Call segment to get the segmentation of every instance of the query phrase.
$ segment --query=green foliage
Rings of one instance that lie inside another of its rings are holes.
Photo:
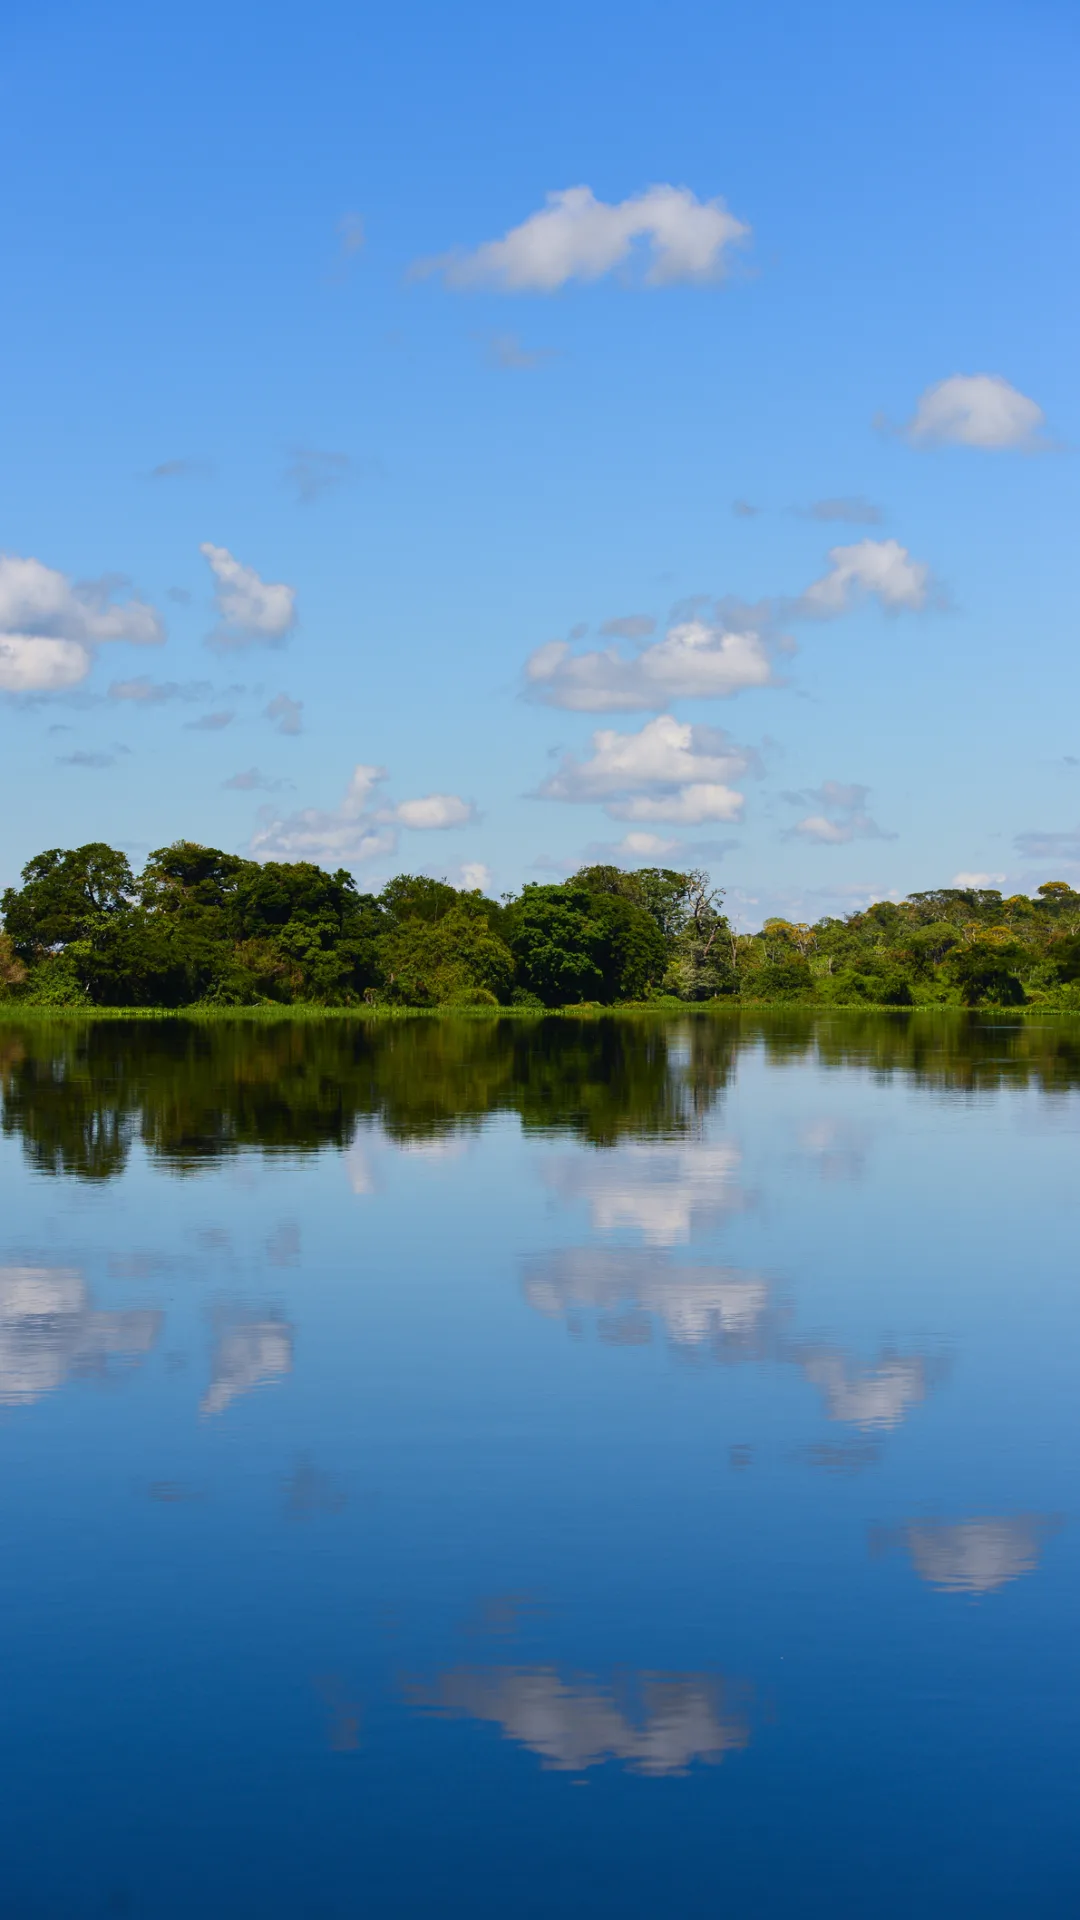
[[[604,930],[589,910],[594,897],[582,889],[545,885],[528,885],[508,910],[508,939],[520,982],[546,1006],[559,1006],[598,997],[603,987]]]
[[[378,962],[384,981],[384,994],[389,1000],[412,1006],[431,1006],[443,1004],[496,1004],[509,998],[513,986],[514,964],[512,953],[490,926],[485,915],[466,904],[454,904],[436,920],[419,915],[397,920],[377,941]]]
[[[102,843],[90,843],[72,851],[50,850],[32,858],[22,870],[22,889],[7,888],[0,899],[5,929],[21,959],[29,961],[91,935],[104,920],[127,907],[134,895],[134,881],[127,857]]]
[[[188,840],[152,852],[136,878],[124,854],[102,843],[45,851],[26,864],[20,886],[5,890],[0,938],[0,999],[33,1005],[156,1008],[358,1005],[543,1009],[647,1001],[742,1001],[902,1008],[917,1005],[1072,1007],[1080,1003],[1080,893],[1062,881],[1045,882],[1032,898],[985,888],[936,888],[809,924],[773,917],[754,933],[736,933],[704,871],[593,864],[561,884],[531,885],[500,903],[429,876],[397,875],[376,895],[361,893],[349,871],[327,872],[310,862],[255,862]]]

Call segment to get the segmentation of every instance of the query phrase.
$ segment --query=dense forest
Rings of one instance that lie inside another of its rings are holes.
[[[589,865],[561,884],[531,884],[497,901],[425,876],[398,875],[376,895],[361,892],[347,870],[329,873],[310,863],[259,863],[186,841],[152,853],[138,876],[124,854],[101,842],[36,855],[0,898],[0,1000],[29,1006],[232,1007],[307,1003],[314,1006],[549,1008],[722,1001],[882,1006],[1043,1006],[1080,1009],[1080,893],[1061,880],[1044,883],[1033,898],[978,888],[936,889],[806,925],[772,917],[755,933],[736,933],[724,912],[722,893],[699,871]]]

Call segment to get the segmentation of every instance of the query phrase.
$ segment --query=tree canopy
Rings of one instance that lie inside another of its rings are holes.
[[[326,871],[311,862],[256,862],[188,840],[152,852],[136,875],[125,854],[99,842],[37,854],[0,898],[0,998],[33,1004],[163,1007],[265,1004],[560,1007],[664,1001],[910,1006],[1080,1006],[1080,894],[1064,881],[1047,881],[1031,897],[982,888],[931,889],[809,924],[772,916],[754,933],[736,933],[725,912],[722,893],[703,871],[588,865],[562,883],[531,884],[501,902],[430,876],[398,874],[376,894],[361,892],[348,870]]]

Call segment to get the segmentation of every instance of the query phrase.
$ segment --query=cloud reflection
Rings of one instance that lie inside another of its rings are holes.
[[[602,1152],[559,1157],[544,1168],[544,1178],[565,1202],[584,1201],[589,1205],[593,1229],[598,1232],[639,1231],[647,1245],[665,1247],[688,1243],[695,1233],[746,1202],[737,1179],[741,1156],[733,1142],[694,1142],[662,1147],[632,1143]]]
[[[727,1752],[745,1749],[750,1733],[743,1717],[725,1709],[723,1684],[717,1676],[704,1673],[636,1675],[622,1698],[587,1675],[564,1679],[554,1666],[483,1668],[461,1666],[439,1675],[432,1686],[414,1685],[406,1689],[411,1703],[419,1709],[445,1718],[478,1720],[498,1725],[505,1737],[537,1754],[546,1769],[579,1772],[615,1759],[631,1772],[654,1777],[684,1774],[695,1761],[718,1764]]]
[[[589,1309],[608,1316],[624,1308],[657,1319],[675,1344],[692,1347],[734,1341],[752,1345],[770,1303],[766,1282],[735,1269],[680,1266],[646,1249],[565,1248],[564,1249],[526,1262],[523,1285],[526,1300],[536,1310],[549,1316],[567,1318],[574,1310]],[[611,1320],[601,1321],[601,1331],[611,1331]],[[643,1329],[646,1341],[652,1336],[647,1320]]]
[[[525,1261],[522,1282],[524,1297],[533,1310],[564,1321],[575,1331],[581,1331],[581,1316],[594,1314],[596,1334],[609,1345],[649,1345],[658,1326],[678,1351],[699,1353],[721,1363],[767,1361],[795,1367],[821,1394],[827,1419],[873,1433],[896,1428],[946,1372],[943,1357],[919,1351],[902,1352],[889,1346],[867,1363],[838,1346],[800,1340],[790,1334],[791,1310],[759,1275],[734,1268],[681,1265],[662,1249],[585,1247],[560,1249]]]
[[[886,1349],[871,1366],[855,1362],[838,1350],[822,1348],[793,1354],[805,1377],[822,1392],[828,1418],[870,1431],[891,1429],[901,1424],[910,1409],[923,1401],[933,1381],[940,1376],[941,1364],[920,1353],[902,1354]]]
[[[902,1538],[918,1575],[938,1591],[975,1594],[988,1593],[1036,1570],[1044,1542],[1056,1531],[1061,1522],[1052,1516],[1028,1513],[1009,1517],[974,1517],[951,1523],[929,1521],[911,1522],[902,1531]]]
[[[293,1325],[279,1313],[268,1311],[262,1312],[233,1308],[221,1314],[216,1323],[211,1382],[200,1404],[200,1412],[214,1416],[225,1410],[234,1399],[258,1387],[275,1382],[292,1370]]]
[[[71,1377],[104,1376],[114,1360],[138,1360],[150,1351],[162,1326],[162,1313],[151,1310],[104,1311],[95,1309],[81,1271],[72,1267],[0,1266],[0,1405],[28,1405],[64,1384]]]

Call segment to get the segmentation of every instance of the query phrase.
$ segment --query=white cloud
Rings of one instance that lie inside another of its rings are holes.
[[[295,700],[282,691],[273,698],[264,710],[264,716],[275,723],[276,731],[285,736],[298,736],[302,730],[302,718],[303,702]]]
[[[710,284],[724,276],[726,248],[748,239],[750,228],[731,214],[720,199],[702,202],[688,189],[660,184],[614,205],[599,201],[586,185],[548,193],[546,205],[499,240],[486,242],[470,252],[457,251],[420,264],[419,272],[441,272],[448,285],[457,288],[490,287],[499,291],[553,293],[572,280],[595,281],[630,260],[635,242],[645,242],[649,258],[643,284],[654,286],[678,283]]]
[[[950,885],[957,888],[993,889],[1004,883],[1005,873],[969,872],[964,871],[954,875]]]
[[[1030,451],[1038,447],[1046,419],[1042,408],[1000,376],[982,373],[971,375],[956,374],[928,388],[919,399],[914,416],[905,429],[907,440],[918,446],[955,444],[993,451],[1012,449]]]
[[[157,644],[164,640],[164,627],[155,609],[138,599],[116,600],[117,581],[75,583],[59,571],[35,559],[0,554],[0,692],[61,691],[81,683],[91,671],[97,645],[117,641],[135,644]]]
[[[220,624],[209,637],[210,643],[222,650],[241,648],[253,643],[280,644],[296,624],[296,589],[283,583],[267,583],[251,568],[238,561],[226,548],[204,541],[199,547],[217,582],[215,598]]]
[[[463,890],[478,890],[484,893],[488,893],[493,883],[494,876],[491,869],[483,861],[465,862],[459,869],[459,884]]]
[[[875,540],[868,538],[847,546],[837,546],[829,551],[830,571],[804,591],[796,607],[803,616],[830,618],[845,613],[861,598],[874,597],[886,611],[921,610],[927,605],[931,586],[929,565],[916,559],[895,539]]]
[[[94,661],[90,650],[76,642],[36,636],[0,634],[0,691],[14,693],[33,691],[60,691],[78,684],[86,678]]]
[[[726,783],[752,766],[753,756],[714,729],[677,722],[671,715],[661,715],[630,735],[602,728],[592,735],[592,756],[583,762],[570,753],[564,755],[556,772],[539,788],[539,797],[575,803],[600,803],[610,817],[634,822],[656,821],[683,824],[736,820],[742,815],[743,796]]]
[[[616,854],[635,859],[652,859],[659,858],[675,850],[681,843],[676,840],[645,831],[633,831],[626,834],[613,850]]]
[[[274,816],[272,809],[265,809],[249,846],[253,857],[264,859],[309,860],[320,864],[353,866],[395,850],[397,834],[372,808],[373,788],[387,776],[384,768],[360,764],[356,765],[342,804],[335,810],[304,809],[285,817]]]
[[[741,818],[744,797],[720,783],[692,783],[674,794],[634,796],[608,806],[606,810],[611,817],[631,821],[652,821],[687,826],[719,821],[732,822]]]
[[[417,830],[437,830],[466,824],[474,818],[472,806],[457,796],[436,794],[394,805],[376,806],[376,789],[387,777],[385,768],[358,763],[340,807],[333,810],[305,809],[283,817],[264,807],[249,849],[254,857],[263,859],[310,860],[321,864],[355,866],[395,851],[401,825]]]
[[[567,641],[554,641],[538,647],[526,664],[528,698],[567,709],[586,712],[658,710],[678,698],[726,698],[748,688],[776,684],[766,645],[760,631],[731,631],[722,614],[715,620],[694,619],[671,626],[662,639],[628,658],[614,647],[574,655]]]
[[[824,782],[821,788],[783,796],[792,801],[816,801],[823,810],[805,817],[788,831],[789,835],[824,844],[835,845],[846,844],[857,838],[884,839],[896,837],[883,831],[868,815],[865,805],[870,789],[859,784],[845,784],[830,780]]]
[[[475,817],[475,807],[456,795],[432,794],[427,796],[401,802],[383,817],[413,830],[442,830],[459,827],[471,823]]]

